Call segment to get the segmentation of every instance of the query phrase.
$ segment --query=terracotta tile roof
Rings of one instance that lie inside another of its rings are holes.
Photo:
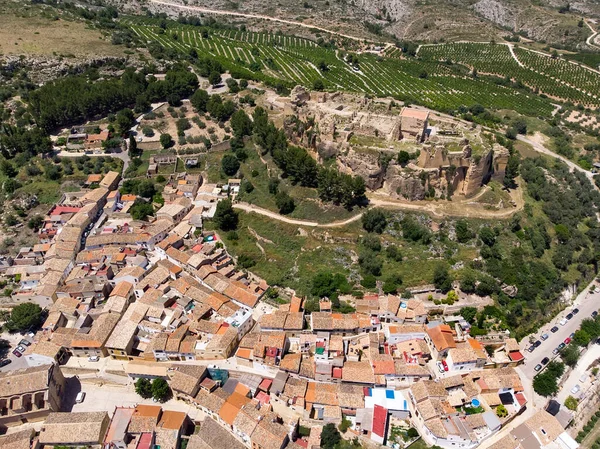
[[[362,383],[366,383],[373,384],[375,381],[373,370],[369,362],[365,360],[365,361],[358,362],[348,361],[344,363],[342,374],[342,380],[348,382]]]
[[[303,355],[300,368],[299,375],[307,378],[314,379],[315,375],[315,366],[314,359],[307,355]]]
[[[242,407],[246,404],[250,402],[249,398],[239,393],[234,391],[227,399],[219,411],[219,415],[221,419],[230,425],[232,425],[237,415]]]
[[[111,291],[110,296],[119,296],[127,298],[131,293],[133,289],[133,285],[130,283],[126,281],[122,281],[118,283],[117,283],[114,289]]]
[[[285,443],[288,439],[287,428],[275,421],[276,417],[273,413],[272,415],[266,417],[262,420],[259,423],[251,437],[251,440],[258,443],[264,449],[279,449],[284,446]]]
[[[108,427],[109,419],[107,412],[72,412],[70,413],[50,413],[43,424],[39,437],[39,442],[44,445],[74,445],[101,444]]]
[[[187,414],[183,412],[174,411],[168,410],[164,410],[162,414],[161,418],[157,426],[164,429],[176,430],[180,430],[186,420]]]
[[[356,409],[364,407],[364,387],[358,385],[354,385],[346,383],[341,383],[339,386],[338,396],[339,404],[340,408],[345,408]]]
[[[431,339],[435,347],[439,351],[441,351],[456,347],[456,341],[455,343],[453,332],[449,325],[441,324],[433,328],[427,329],[427,333]]]
[[[280,362],[279,368],[286,371],[295,373],[297,374],[299,372],[302,356],[300,353],[289,353],[284,356]]]
[[[245,449],[245,446],[235,438],[233,434],[225,429],[213,419],[208,417],[201,422],[199,432],[191,437],[188,444],[187,449],[220,449],[224,448],[231,449]]]
[[[305,401],[308,403],[339,406],[338,393],[338,384],[329,384],[313,382],[309,382],[307,388],[305,395]]]
[[[220,395],[216,394],[216,392],[222,389],[217,389],[215,393],[209,393],[205,389],[200,389],[198,393],[194,399],[194,402],[204,407],[209,410],[213,413],[218,413],[225,402],[225,398],[222,398]]]
[[[376,375],[387,375],[395,374],[395,370],[394,359],[390,355],[380,354],[382,355],[377,354],[377,355],[371,358],[371,362],[373,369],[373,373]]]
[[[173,390],[183,393],[189,396],[193,396],[197,393],[200,383],[207,373],[206,367],[195,365],[185,365],[180,364],[172,366],[172,370],[170,376],[170,385]]]
[[[431,380],[426,380],[417,382],[411,386],[410,390],[416,401],[419,402],[428,398],[445,398],[448,394],[445,388],[442,383]]]

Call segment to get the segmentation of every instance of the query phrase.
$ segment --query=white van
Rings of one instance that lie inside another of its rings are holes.
[[[82,403],[84,401],[86,394],[86,393],[82,391],[77,394],[75,402],[78,403]]]

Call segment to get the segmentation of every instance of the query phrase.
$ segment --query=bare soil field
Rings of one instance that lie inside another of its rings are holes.
[[[124,47],[112,45],[99,31],[87,28],[84,23],[40,17],[19,17],[11,12],[6,12],[3,8],[0,12],[2,19],[0,23],[0,54],[20,54],[47,56],[124,56]]]

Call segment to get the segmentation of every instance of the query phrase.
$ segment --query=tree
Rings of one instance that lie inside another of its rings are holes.
[[[152,397],[152,385],[150,381],[148,379],[140,377],[135,383],[135,389],[136,393],[142,397],[142,398],[147,399]]]
[[[585,331],[581,329],[580,329],[575,332],[573,339],[573,342],[582,347],[586,347],[591,341],[592,337]]]
[[[240,163],[238,159],[232,154],[225,154],[222,159],[221,164],[224,173],[228,175],[228,176],[232,176],[236,174],[240,167]]]
[[[535,392],[540,395],[546,397],[552,396],[558,392],[557,378],[547,371],[544,372],[534,377],[533,382],[533,387]]]
[[[170,134],[166,133],[165,134],[161,134],[160,139],[160,143],[163,148],[166,149],[172,146],[173,142],[172,137]]]
[[[443,293],[447,293],[452,287],[452,281],[449,275],[448,269],[445,264],[438,264],[434,271],[433,282],[436,288],[442,291]]]
[[[460,282],[460,289],[465,293],[471,293],[475,292],[476,288],[477,278],[476,273],[472,270],[468,269],[463,272]]]
[[[387,225],[387,219],[385,213],[380,209],[371,209],[364,213],[361,219],[363,228],[368,232],[374,232],[380,234],[384,231]]]
[[[155,399],[160,402],[164,402],[170,398],[171,394],[171,390],[168,384],[165,379],[159,378],[155,378],[152,382],[151,388],[152,396]]]
[[[480,229],[479,233],[479,237],[484,244],[491,247],[495,244],[496,239],[496,235],[494,231],[489,227],[485,226]]]
[[[342,439],[340,434],[336,427],[334,423],[328,423],[323,427],[321,435],[321,447],[324,449],[333,449]]]
[[[154,216],[154,208],[151,203],[147,202],[141,198],[137,198],[134,203],[129,210],[131,217],[136,220],[146,220],[148,216]]]
[[[156,194],[156,189],[152,180],[150,179],[145,179],[140,181],[136,189],[139,196],[143,198],[151,198]]]
[[[579,359],[580,354],[576,344],[572,342],[564,348],[561,352],[561,357],[565,364],[573,368],[577,363]]]
[[[578,399],[574,398],[574,397],[569,395],[566,399],[565,398],[564,404],[568,409],[574,411],[577,409],[578,405]]]
[[[462,307],[460,310],[460,315],[468,322],[472,324],[475,322],[475,318],[477,314],[477,308],[468,306],[466,307]]]
[[[6,177],[10,178],[14,178],[17,174],[18,172],[10,162],[6,160],[2,160],[0,163],[0,172],[4,174]]]
[[[42,310],[40,306],[34,303],[23,303],[13,308],[11,312],[9,321],[6,324],[7,329],[11,331],[23,331],[35,327],[40,324],[42,316]]]
[[[135,119],[133,111],[128,108],[126,108],[119,111],[116,115],[115,119],[115,123],[116,131],[122,136],[129,132],[135,123]]]
[[[343,433],[344,433],[349,429],[352,424],[352,422],[344,415],[342,415],[342,420],[339,426],[338,427],[340,432]]]
[[[233,209],[231,200],[227,199],[219,202],[216,209],[215,213],[214,218],[215,223],[219,229],[227,231],[236,229],[239,221],[238,215]]]
[[[503,418],[507,416],[508,416],[508,412],[504,405],[501,404],[496,407],[496,414],[499,418]]]
[[[141,152],[138,151],[137,146],[137,142],[133,135],[132,134],[129,138],[129,151],[128,153],[130,158],[136,157],[141,155]]]
[[[214,87],[220,84],[222,80],[221,74],[217,71],[212,71],[209,75],[209,80],[210,84]]]
[[[252,122],[248,115],[247,115],[245,111],[241,109],[233,113],[231,117],[230,124],[233,131],[234,136],[239,139],[252,134]]]
[[[516,184],[515,185],[515,180],[519,173],[519,169],[520,161],[518,155],[515,154],[510,156],[508,160],[507,165],[505,169],[505,175],[503,181],[503,185],[507,188],[514,188]]]
[[[286,191],[281,191],[276,194],[276,204],[279,210],[280,214],[286,215],[292,212],[295,208],[295,204],[294,200]]]
[[[380,276],[383,265],[383,263],[381,259],[377,257],[377,254],[370,250],[366,250],[361,252],[359,256],[359,265],[365,272],[374,276]]]
[[[400,165],[405,166],[410,160],[410,155],[407,151],[403,150],[401,150],[398,154],[397,160]]]
[[[199,89],[190,97],[190,102],[197,112],[203,113],[207,111],[207,104],[210,98],[210,97],[206,90]]]
[[[472,239],[473,235],[470,229],[467,221],[463,219],[457,221],[455,227],[457,241],[461,243],[465,243]]]
[[[28,222],[28,226],[30,229],[37,230],[41,227],[44,222],[44,218],[41,215],[37,214],[30,218]]]
[[[403,256],[399,249],[395,246],[395,245],[391,244],[386,247],[385,251],[386,257],[397,262],[401,262],[403,260]]]
[[[325,87],[324,84],[323,80],[319,78],[318,78],[313,81],[313,90],[320,91],[324,90]]]

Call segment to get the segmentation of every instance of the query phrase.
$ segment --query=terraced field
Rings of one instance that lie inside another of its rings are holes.
[[[444,111],[453,110],[462,105],[468,106],[478,103],[490,108],[511,109],[532,116],[548,116],[553,109],[549,101],[538,96],[496,84],[484,78],[473,78],[461,67],[452,67],[435,60],[425,61],[414,59],[407,60],[396,57],[383,57],[372,54],[359,54],[359,67],[355,68],[344,61],[341,51],[317,46],[313,41],[293,36],[214,29],[205,29],[188,25],[170,24],[165,32],[150,19],[141,19],[130,23],[131,28],[144,41],[149,43],[154,41],[183,53],[187,53],[194,47],[200,56],[210,56],[220,61],[224,66],[263,80],[281,80],[290,86],[300,84],[311,87],[316,80],[321,79],[327,89],[360,92],[375,96],[391,96]],[[328,66],[324,71],[319,70],[322,61]]]
[[[560,58],[555,58],[541,53],[518,47],[512,48],[503,44],[471,43],[453,43],[449,44],[421,46],[418,55],[422,60],[431,62],[448,61],[464,65],[481,73],[493,74],[509,78],[514,81],[519,81],[528,86],[555,99],[577,103],[592,107],[600,106],[600,74],[593,70]]]

